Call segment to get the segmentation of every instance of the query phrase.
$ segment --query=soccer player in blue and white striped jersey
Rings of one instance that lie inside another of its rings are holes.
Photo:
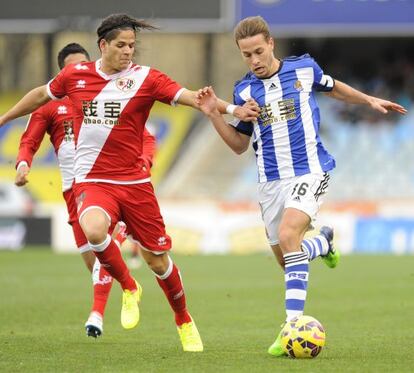
[[[243,19],[235,28],[234,36],[243,58],[251,71],[234,86],[234,104],[239,106],[254,100],[260,108],[260,115],[255,122],[234,121],[228,125],[219,113],[215,94],[210,86],[198,92],[198,103],[202,111],[209,117],[219,134],[230,148],[239,154],[247,150],[252,136],[257,163],[259,200],[270,246],[285,271],[286,290],[285,294],[286,322],[303,314],[306,297],[310,261],[321,256],[329,267],[336,267],[340,254],[332,248],[333,228],[322,227],[319,235],[304,241],[304,236],[316,216],[328,185],[330,171],[335,167],[335,160],[324,147],[319,136],[320,115],[314,91],[321,91],[336,99],[355,104],[364,104],[385,114],[390,110],[405,114],[406,110],[398,104],[367,95],[325,74],[314,59],[307,54],[278,60],[274,55],[274,42],[266,22],[260,16]],[[280,333],[268,350],[271,355],[280,356],[284,354],[280,341]],[[234,105],[228,105],[227,112],[232,113]]]

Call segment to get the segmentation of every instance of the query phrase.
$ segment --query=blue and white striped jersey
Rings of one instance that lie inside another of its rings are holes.
[[[258,120],[252,123],[235,120],[231,123],[238,131],[249,136],[253,135],[253,147],[255,151],[258,169],[259,183],[312,173],[319,173],[329,171],[335,167],[335,160],[324,148],[319,136],[320,118],[319,109],[313,91],[331,91],[334,86],[334,80],[329,76],[324,74],[320,67],[310,55],[306,54],[299,57],[290,57],[282,60],[279,70],[271,77],[264,79],[258,78],[251,72],[235,84],[234,91],[234,104],[243,105],[249,98],[253,98],[260,106],[261,112]]]

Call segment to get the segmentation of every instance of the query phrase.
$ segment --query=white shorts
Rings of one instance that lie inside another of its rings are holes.
[[[261,208],[262,216],[265,226],[268,239],[270,245],[275,245],[279,243],[278,232],[283,213],[286,208],[294,208],[304,212],[310,217],[312,221],[315,220],[317,214],[322,203],[322,198],[328,189],[329,176],[326,172],[319,174],[309,174],[278,180],[261,183],[258,184],[259,203]]]

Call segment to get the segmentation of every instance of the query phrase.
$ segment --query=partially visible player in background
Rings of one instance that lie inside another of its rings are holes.
[[[308,239],[303,238],[317,214],[328,186],[329,177],[328,172],[335,167],[335,160],[324,148],[319,135],[320,115],[314,92],[321,91],[334,98],[348,103],[368,105],[373,109],[385,114],[392,110],[405,115],[406,111],[401,105],[365,94],[325,74],[313,58],[306,54],[299,57],[291,57],[280,60],[274,56],[274,42],[267,24],[261,16],[247,18],[239,22],[234,31],[235,41],[250,71],[234,86],[234,104],[241,105],[251,99],[255,99],[261,110],[258,121],[244,121],[236,120],[230,125],[225,122],[218,110],[215,94],[211,87],[199,91],[200,109],[209,117],[218,133],[232,150],[239,154],[248,150],[251,135],[257,162],[259,181],[258,188],[260,205],[269,243],[278,261],[285,271],[285,294],[286,322],[303,313],[307,292],[309,261],[321,256],[331,269],[337,265],[339,256],[333,247],[333,228],[322,227],[319,235]],[[284,356],[280,332],[275,341],[268,349],[269,355]]]
[[[75,149],[73,129],[73,110],[70,100],[66,97],[60,100],[51,101],[35,111],[31,115],[21,139],[16,165],[17,172],[14,183],[18,186],[22,186],[29,182],[28,178],[33,158],[39,147],[46,133],[50,136],[50,140],[55,150],[61,172],[63,195],[66,203],[69,216],[69,223],[72,228],[76,244],[88,270],[92,273],[93,289],[93,301],[91,313],[85,325],[87,335],[94,337],[100,336],[103,331],[103,318],[108,298],[113,282],[113,278],[101,265],[90,247],[78,221],[77,214],[77,208],[72,188],[74,180],[74,161]],[[80,45],[76,43],[72,43],[65,46],[58,54],[58,63],[60,70],[70,64],[85,62],[90,60],[88,52]],[[155,139],[146,129],[144,133],[143,150],[149,171],[155,150]],[[124,232],[126,228],[123,224],[114,230],[113,237],[121,245],[125,239]]]
[[[138,243],[132,242],[132,244],[130,248],[130,256],[128,260],[128,267],[131,269],[137,269],[141,267],[142,263],[140,251],[141,249]]]

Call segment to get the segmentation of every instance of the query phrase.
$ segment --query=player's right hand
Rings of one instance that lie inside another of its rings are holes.
[[[24,165],[23,165],[19,167],[18,168],[15,179],[15,185],[21,187],[19,186],[23,186],[29,182],[27,178],[28,175],[30,171],[30,169],[28,166]]]

